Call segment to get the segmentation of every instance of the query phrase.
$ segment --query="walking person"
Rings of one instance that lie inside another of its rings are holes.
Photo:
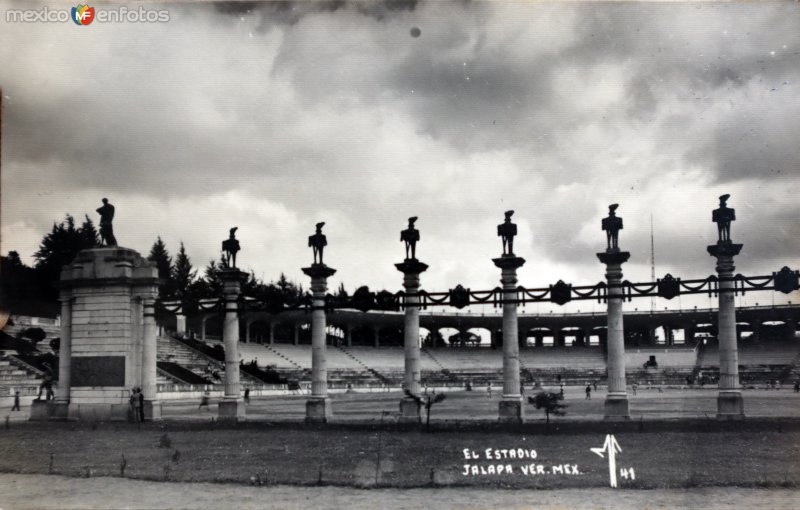
[[[20,411],[20,394],[19,390],[15,390],[14,397],[14,402],[11,411]]]
[[[198,407],[198,410],[203,407],[205,406],[206,410],[210,410],[209,405],[210,398],[210,394],[208,390],[206,390],[201,397],[201,401]]]
[[[251,403],[250,402],[250,388],[245,388],[244,395],[244,402],[247,404]]]
[[[586,395],[586,399],[591,399],[591,394],[592,388],[591,384],[587,384],[585,391]]]

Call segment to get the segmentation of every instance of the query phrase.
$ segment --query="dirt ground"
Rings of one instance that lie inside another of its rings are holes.
[[[72,479],[60,476],[0,474],[0,507],[4,510],[57,510],[122,508],[134,510],[167,509],[216,510],[223,508],[238,509],[365,509],[456,509],[469,510],[492,509],[710,509],[751,508],[785,510],[795,510],[800,499],[799,490],[722,488],[637,490],[589,489],[572,489],[547,491],[449,488],[429,489],[360,489],[336,487],[293,487],[289,486],[249,487],[203,483],[162,483],[113,478]]]

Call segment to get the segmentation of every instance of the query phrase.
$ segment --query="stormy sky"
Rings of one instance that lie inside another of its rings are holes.
[[[797,3],[695,3],[357,2],[144,4],[145,8],[169,10],[167,23],[8,23],[6,9],[65,6],[0,0],[0,81],[4,98],[2,156],[2,253],[17,249],[29,264],[42,236],[66,213],[95,218],[102,196],[116,205],[115,233],[120,244],[146,253],[159,234],[174,254],[182,240],[197,267],[216,257],[230,226],[239,226],[240,266],[269,281],[281,274],[306,283],[300,269],[312,260],[307,240],[317,221],[326,221],[326,262],[339,270],[329,283],[399,290],[403,276],[392,266],[405,255],[398,234],[412,214],[422,235],[416,254],[431,267],[422,277],[423,287],[433,292],[462,284],[475,290],[496,287],[500,271],[490,262],[502,249],[495,228],[509,208],[520,229],[514,251],[529,261],[519,272],[522,286],[545,286],[560,279],[583,285],[603,279],[604,269],[594,254],[606,247],[600,222],[613,202],[626,223],[619,244],[632,253],[624,277],[638,282],[650,279],[650,227],[652,214],[657,276],[704,277],[714,272],[714,261],[705,250],[718,236],[710,215],[724,192],[738,213],[731,236],[744,245],[736,271],[764,275],[787,265],[796,268],[800,251],[800,8]],[[746,304],[774,298],[748,294]]]

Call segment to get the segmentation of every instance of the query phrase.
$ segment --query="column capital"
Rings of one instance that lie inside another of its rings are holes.
[[[307,275],[313,279],[324,279],[329,277],[335,274],[336,270],[324,264],[317,263],[312,265],[309,267],[301,268],[303,273]]]
[[[728,257],[733,257],[739,254],[744,244],[736,244],[729,242],[721,241],[716,244],[707,246],[707,250],[710,255],[717,258]]]
[[[395,267],[400,271],[407,275],[412,274],[418,275],[423,272],[427,270],[429,266],[416,259],[406,259],[404,262],[395,264]]]
[[[498,258],[491,259],[497,267],[504,270],[512,269],[515,270],[522,266],[526,262],[524,258],[518,257],[511,255],[505,255]]]
[[[601,263],[608,265],[620,265],[628,261],[630,257],[630,252],[624,251],[609,251],[605,252],[599,253],[596,254]]]

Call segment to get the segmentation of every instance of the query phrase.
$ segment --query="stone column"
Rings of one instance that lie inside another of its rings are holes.
[[[59,355],[58,359],[59,363],[58,369],[59,377],[55,401],[54,417],[61,419],[67,419],[69,406],[70,396],[71,347],[72,323],[72,297],[70,293],[62,290],[60,298],[61,304],[61,315],[60,338]]]
[[[630,417],[626,386],[624,347],[623,300],[621,283],[623,275],[621,265],[629,259],[631,253],[621,251],[617,250],[597,254],[600,261],[606,265],[606,275],[608,288],[607,303],[607,356],[608,392],[604,405],[606,419],[626,419]]]
[[[492,259],[496,266],[501,269],[501,282],[503,286],[503,378],[504,376],[502,398],[499,404],[499,421],[521,423],[523,419],[522,396],[520,390],[520,372],[518,334],[517,303],[517,293],[516,289],[517,279],[516,270],[525,263],[525,259],[511,255],[505,255],[501,257]]]
[[[379,326],[375,326],[373,327],[374,333],[374,347],[377,347],[376,348],[380,346],[380,328]]]
[[[352,347],[352,326],[348,324],[348,325],[345,326],[345,343],[347,347]]]
[[[147,421],[161,420],[161,404],[157,398],[157,327],[155,319],[155,302],[154,298],[145,298],[143,310],[143,339],[142,372],[142,389],[144,397],[144,416]]]
[[[186,335],[186,316],[181,311],[175,313],[176,321],[176,334],[179,338]]]
[[[275,325],[277,325],[273,322],[269,322],[269,338],[268,342],[271,346],[273,344],[275,339],[274,336]]]
[[[719,283],[718,296],[719,301],[718,318],[719,367],[720,371],[717,418],[721,419],[739,420],[745,417],[738,372],[738,348],[736,338],[736,321],[734,299],[734,256],[738,255],[743,245],[722,241],[715,245],[708,246],[707,251],[717,259],[716,269],[718,274]]]
[[[419,395],[420,377],[419,316],[419,298],[418,294],[420,283],[419,275],[427,269],[427,265],[415,259],[406,259],[403,263],[395,264],[396,268],[404,274],[404,287],[406,294],[406,300],[404,324],[404,388],[413,395]],[[404,396],[400,402],[400,420],[406,422],[420,422],[420,404],[414,399]]]
[[[205,342],[206,338],[206,322],[208,318],[208,316],[203,316],[201,319],[201,341]]]
[[[236,421],[243,421],[246,416],[245,406],[240,391],[239,336],[240,330],[239,319],[238,300],[241,293],[241,284],[247,280],[248,274],[234,268],[227,268],[218,271],[219,277],[223,284],[222,306],[224,307],[223,340],[225,355],[225,368],[224,395],[218,406],[218,416],[219,420]]]
[[[326,423],[332,416],[332,410],[330,400],[327,395],[326,340],[326,326],[325,299],[327,288],[327,278],[335,274],[336,270],[320,263],[302,269],[305,274],[311,277],[312,304],[311,321],[312,363],[312,382],[311,395],[306,404],[306,421]]]

